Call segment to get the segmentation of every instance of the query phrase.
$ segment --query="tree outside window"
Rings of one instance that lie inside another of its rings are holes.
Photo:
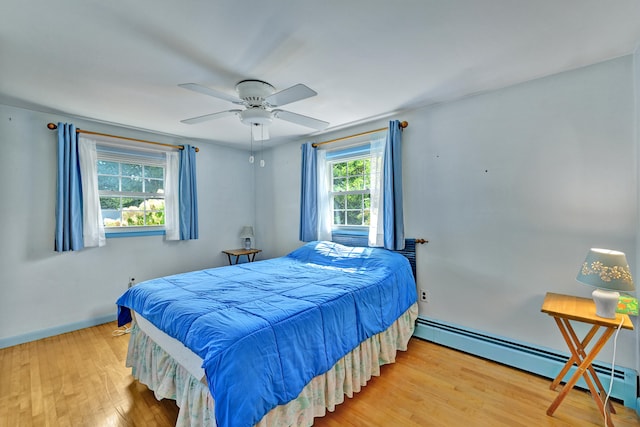
[[[331,176],[331,200],[333,223],[334,228],[338,227],[368,227],[370,223],[370,187],[371,171],[370,158],[355,158],[330,162]]]

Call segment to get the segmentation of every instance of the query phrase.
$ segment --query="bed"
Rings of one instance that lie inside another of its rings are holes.
[[[117,301],[119,309],[118,322],[122,325],[134,319],[127,360],[134,377],[152,389],[158,399],[174,398],[180,408],[177,424],[227,427],[248,426],[307,426],[343,401],[345,395],[351,397],[374,375],[379,375],[379,365],[395,362],[396,350],[405,350],[414,327],[417,309],[415,280],[411,265],[406,257],[385,249],[347,246],[331,242],[311,242],[283,257],[268,260],[191,272],[147,281],[130,288]]]

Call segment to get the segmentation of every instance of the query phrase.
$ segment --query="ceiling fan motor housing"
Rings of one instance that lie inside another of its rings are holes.
[[[257,80],[244,80],[236,84],[236,90],[240,99],[244,100],[249,106],[254,107],[263,106],[265,98],[275,93],[275,88],[271,85],[263,81]]]

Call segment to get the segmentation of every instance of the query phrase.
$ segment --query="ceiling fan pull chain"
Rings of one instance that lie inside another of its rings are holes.
[[[265,164],[265,161],[263,156],[263,152],[264,148],[263,149],[264,143],[264,132],[263,134],[264,129],[264,125],[261,125],[261,154],[260,167],[264,168]]]
[[[250,142],[251,146],[250,150],[249,163],[252,164],[254,163],[253,143],[253,133],[251,127],[250,129]]]

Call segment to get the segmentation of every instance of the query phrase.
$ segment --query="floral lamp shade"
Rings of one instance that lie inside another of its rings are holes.
[[[244,226],[241,231],[240,236],[243,240],[245,249],[250,249],[251,247],[251,243],[254,236],[253,231],[253,227],[251,226]]]
[[[619,297],[618,291],[633,292],[635,288],[629,266],[624,253],[619,251],[604,249],[592,248],[588,253],[586,258],[580,269],[576,278],[578,282],[598,288],[592,292],[592,294],[596,307],[596,314],[601,317],[611,318],[615,318],[615,312]]]

